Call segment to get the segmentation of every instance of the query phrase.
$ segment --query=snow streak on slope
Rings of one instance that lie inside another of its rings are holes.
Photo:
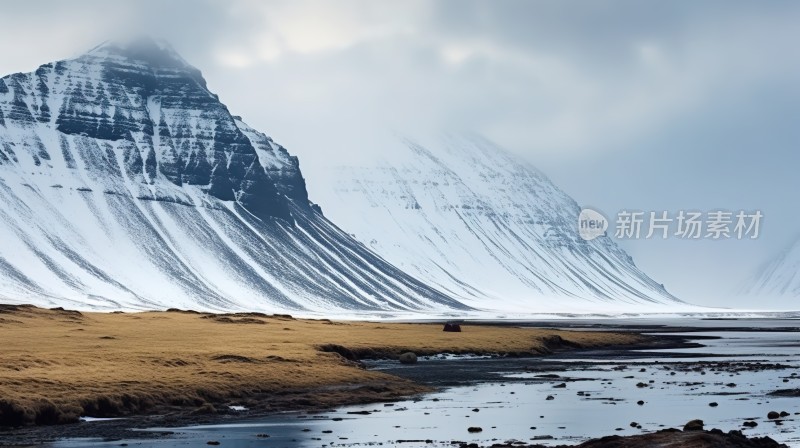
[[[604,236],[589,242],[582,240],[577,234],[578,204],[539,172],[486,140],[477,136],[440,135],[427,142],[398,137],[379,149],[381,160],[368,166],[338,167],[332,185],[320,189],[331,193],[320,202],[329,217],[392,263],[470,305],[478,308],[533,312],[674,311],[694,308],[679,301],[635,266],[633,260],[609,238]]]
[[[743,297],[760,307],[767,306],[776,309],[800,309],[800,238],[798,238],[785,250],[776,257],[765,264],[761,268],[752,278],[747,281],[741,292]]]
[[[0,81],[0,301],[85,309],[148,309],[173,307],[210,310],[237,310],[347,312],[387,310],[442,311],[467,308],[445,294],[424,285],[383,260],[327,220],[309,200],[297,159],[276,143],[234,117],[207,87],[200,73],[162,43],[144,40],[126,44],[105,44],[76,59],[45,64],[33,73],[9,75]]]

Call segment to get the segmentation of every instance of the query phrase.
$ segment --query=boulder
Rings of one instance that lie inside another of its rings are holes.
[[[407,352],[402,354],[398,358],[401,364],[415,364],[417,361],[417,357],[415,353],[411,352]]]
[[[443,330],[445,332],[460,332],[462,331],[459,323],[449,322],[445,324]]]
[[[689,421],[685,426],[684,425],[683,431],[703,431],[704,427],[704,423],[703,420],[697,419]]]

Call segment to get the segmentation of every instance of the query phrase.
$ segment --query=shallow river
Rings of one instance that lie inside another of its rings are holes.
[[[538,359],[501,360],[427,359],[412,367],[399,366],[393,362],[374,362],[370,367],[402,375],[405,369],[420,369],[426,362],[445,371],[477,367],[491,378],[465,382],[425,396],[419,400],[346,407],[323,413],[290,413],[258,419],[247,419],[245,410],[236,423],[175,428],[152,428],[152,432],[173,431],[168,438],[107,441],[88,439],[63,440],[53,445],[59,447],[98,446],[200,446],[214,440],[227,447],[274,446],[304,446],[311,447],[389,445],[412,446],[451,445],[452,441],[476,442],[484,445],[511,440],[549,445],[577,443],[591,438],[614,434],[629,435],[671,427],[681,428],[688,420],[700,418],[708,428],[743,429],[746,435],[767,435],[792,447],[800,447],[800,399],[766,396],[771,390],[800,388],[800,332],[788,331],[800,323],[794,320],[742,321],[703,321],[704,331],[678,333],[698,340],[705,347],[627,352],[621,357],[590,356],[570,359],[569,354]],[[788,412],[778,423],[767,418],[768,411]],[[669,332],[669,327],[650,328],[651,333]],[[757,422],[756,428],[742,428],[745,421]],[[694,322],[680,322],[681,326],[701,326]],[[469,432],[468,427],[481,427],[481,432]],[[754,326],[771,331],[750,331]]]

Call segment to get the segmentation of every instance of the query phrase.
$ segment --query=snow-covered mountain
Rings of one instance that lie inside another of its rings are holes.
[[[798,238],[782,252],[777,256],[763,265],[755,275],[746,282],[742,289],[741,294],[744,299],[760,306],[766,306],[776,309],[790,309],[795,310],[800,309],[800,238]]]
[[[404,137],[389,138],[371,153],[381,154],[357,165],[337,167],[332,175],[316,177],[330,181],[327,185],[314,185],[321,205],[331,219],[393,264],[473,307],[528,312],[674,311],[693,308],[679,301],[637,267],[631,258],[606,235],[587,242],[578,236],[579,205],[533,167],[479,136],[440,134],[423,140]]]
[[[145,39],[124,43],[106,43],[79,57],[42,65],[35,72],[14,74],[0,79],[0,302],[101,309],[184,308],[218,310],[368,311],[373,310],[449,310],[466,308],[446,294],[427,286],[389,264],[330,222],[308,198],[298,159],[265,135],[247,126],[209,91],[201,74],[163,43]]]

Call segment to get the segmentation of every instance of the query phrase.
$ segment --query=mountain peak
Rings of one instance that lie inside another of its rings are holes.
[[[237,199],[263,218],[290,218],[287,203],[289,196],[302,208],[308,208],[308,198],[297,160],[290,157],[280,146],[261,143],[261,135],[254,135],[252,140],[245,135],[218,96],[208,90],[200,71],[190,65],[165,41],[147,37],[105,42],[79,57],[41,65],[34,73],[20,74],[8,79],[0,93],[0,123],[10,127],[31,130],[25,140],[33,143],[4,151],[4,136],[0,134],[0,164],[15,157],[20,162],[38,168],[44,164],[54,169],[59,165],[57,156],[52,156],[45,143],[49,138],[36,132],[54,130],[65,145],[73,143],[82,150],[88,144],[99,149],[89,152],[93,161],[102,160],[101,167],[112,181],[102,187],[112,192],[129,181],[135,186],[134,196],[164,198],[157,190],[166,182],[175,186],[191,185],[219,200]],[[64,168],[76,170],[79,155],[71,155],[67,149],[57,148],[65,155]],[[245,180],[247,168],[252,166],[258,173]],[[19,148],[34,147],[23,156]]]
[[[88,55],[105,59],[125,59],[143,62],[154,67],[167,68],[187,68],[196,69],[183,59],[167,40],[144,35],[130,38],[105,41],[88,52]]]

